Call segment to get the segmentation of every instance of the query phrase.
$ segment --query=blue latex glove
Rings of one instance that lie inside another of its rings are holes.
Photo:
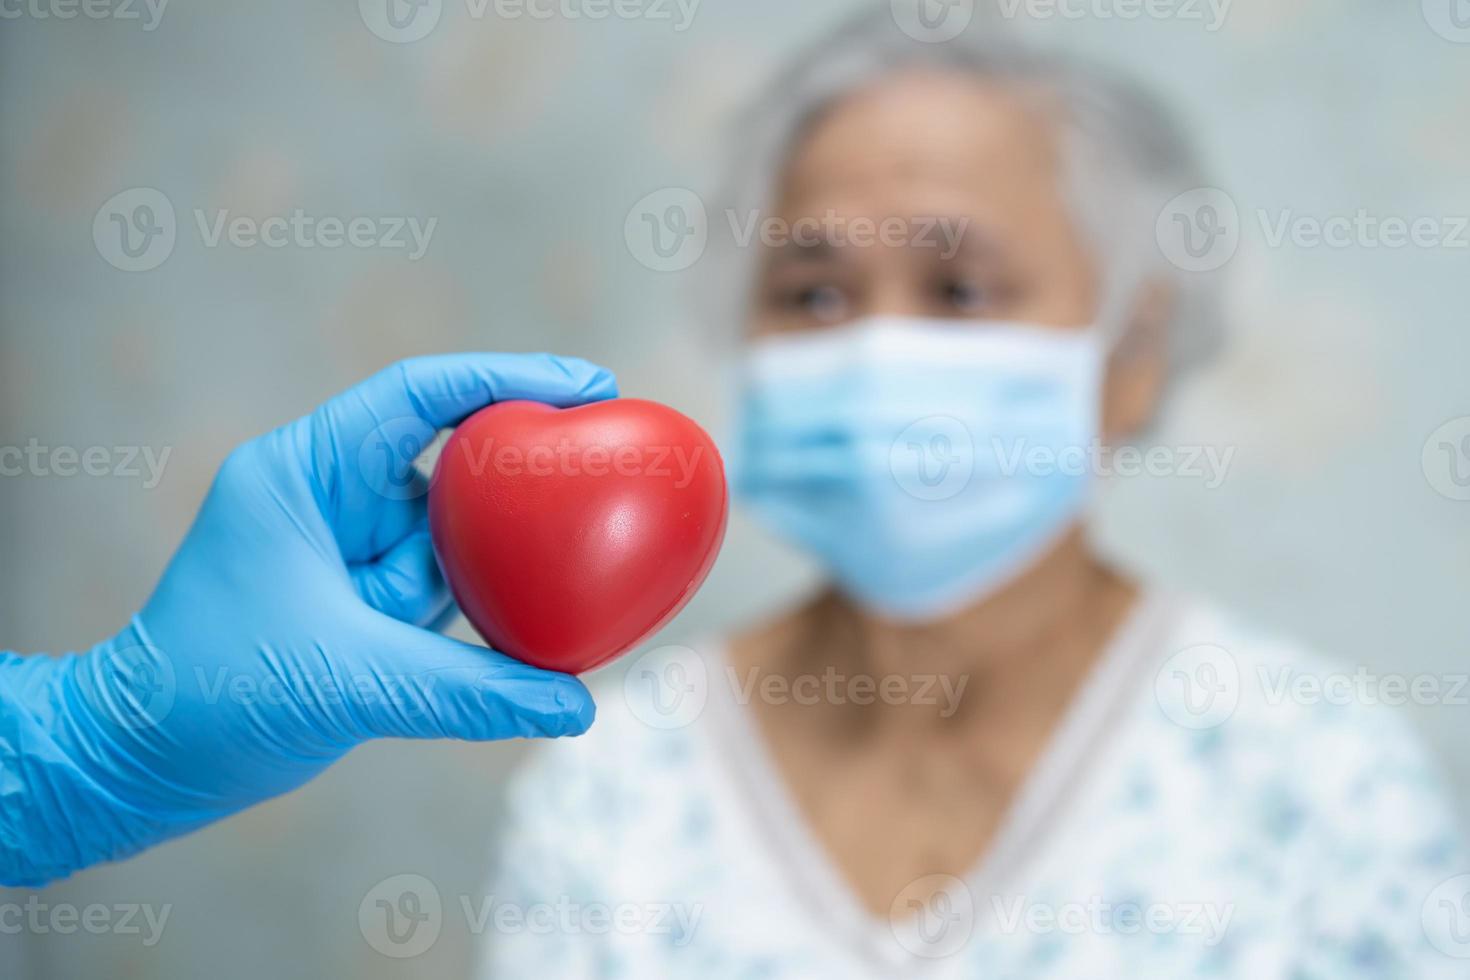
[[[99,861],[123,857],[302,785],[361,742],[378,737],[489,739],[580,734],[591,723],[595,709],[582,683],[431,632],[456,612],[430,548],[423,481],[410,464],[434,433],[496,400],[531,399],[564,406],[616,396],[611,374],[581,360],[478,353],[418,359],[397,364],[297,421],[235,450],[224,463],[192,528],[148,603],[120,635],[83,654],[23,657],[0,653],[0,884],[34,886]]]

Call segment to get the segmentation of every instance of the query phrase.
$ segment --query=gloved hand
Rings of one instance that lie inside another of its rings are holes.
[[[37,885],[98,861],[120,858],[302,785],[361,742],[378,737],[489,739],[580,734],[591,723],[595,707],[578,679],[543,671],[430,631],[456,612],[432,553],[426,518],[425,482],[411,463],[436,432],[495,400],[532,399],[564,406],[616,396],[612,375],[584,361],[546,356],[479,354],[423,358],[397,364],[303,418],[235,450],[223,465],[197,519],[146,606],[121,634],[85,653],[56,657],[0,654],[0,884]]]

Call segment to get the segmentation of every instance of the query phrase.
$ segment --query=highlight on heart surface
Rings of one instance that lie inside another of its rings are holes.
[[[692,420],[663,404],[637,399],[618,399],[564,409],[527,401],[504,402],[485,408],[462,423],[449,438],[436,465],[429,497],[430,526],[436,554],[454,597],[472,625],[492,647],[538,667],[576,674],[592,670],[627,652],[664,625],[686,605],[709,574],[723,540],[728,516],[728,495],[722,458],[710,436]]]

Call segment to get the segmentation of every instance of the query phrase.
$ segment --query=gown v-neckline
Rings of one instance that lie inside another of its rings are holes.
[[[968,871],[957,876],[978,903],[999,892],[1041,850],[1045,839],[1066,815],[1066,806],[1088,774],[1088,765],[1099,757],[1114,723],[1139,693],[1139,665],[1157,648],[1173,605],[1165,596],[1147,593],[1138,598],[1085,676],[1035,763],[1012,797],[990,842]],[[788,881],[820,928],[832,930],[834,939],[859,959],[887,971],[916,965],[892,939],[891,922],[869,910],[833,854],[808,823],[755,715],[734,699],[734,688],[713,684],[707,712],[716,749],[712,756],[723,763],[749,821],[770,845]],[[710,669],[728,674],[730,663],[724,644],[706,646]]]

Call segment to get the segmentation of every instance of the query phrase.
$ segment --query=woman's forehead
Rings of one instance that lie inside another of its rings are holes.
[[[893,76],[849,97],[823,114],[797,143],[781,181],[781,197],[788,201],[913,185],[946,185],[958,190],[1013,193],[1019,184],[1034,183],[1056,188],[1057,154],[1052,128],[1020,94],[984,80],[950,74],[918,73]]]

